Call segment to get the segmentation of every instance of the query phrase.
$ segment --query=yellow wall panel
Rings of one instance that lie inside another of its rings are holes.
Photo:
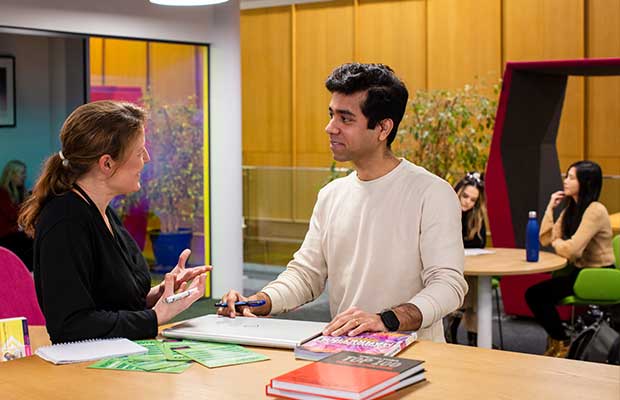
[[[243,164],[250,165],[290,166],[292,161],[292,103],[291,6],[242,11],[241,16],[242,103],[243,149]]]
[[[387,64],[394,69],[397,74],[405,83],[412,94],[417,89],[424,89],[426,85],[426,4],[424,0],[360,0],[359,4],[355,38],[355,54],[357,61],[362,62]]]
[[[180,44],[153,42],[149,42],[149,48],[150,72],[149,70],[151,95],[160,101],[170,104],[176,104],[185,102],[188,96],[194,95],[197,91],[196,82],[196,62],[197,50],[195,46],[191,46]]]
[[[504,61],[565,59],[583,58],[585,54],[584,45],[584,0],[504,0],[503,25],[503,35]],[[557,146],[562,171],[566,169],[569,164],[584,157],[584,79],[579,77],[570,77],[568,83],[558,135]]]
[[[103,73],[105,77],[103,83],[104,85],[117,86],[132,86],[142,88],[143,94],[146,87],[146,41],[141,41],[110,39],[104,39],[103,47],[104,51],[104,68]]]
[[[89,40],[89,47],[90,81],[90,85],[103,85],[103,38],[90,37]]]
[[[600,163],[603,169],[604,174],[611,174],[620,175],[620,77],[594,77],[587,79],[587,135],[586,139],[588,152],[588,157]],[[620,57],[620,0],[601,0],[588,2],[588,57]],[[620,195],[614,200],[620,210]]]
[[[491,84],[500,78],[501,60],[501,5],[499,0],[429,0],[427,5],[428,9],[428,89],[456,89],[473,82],[477,76]]]
[[[328,107],[330,95],[324,86],[325,80],[331,71],[340,64],[352,61],[354,44],[353,34],[354,18],[353,1],[334,1],[336,2],[301,5],[296,6],[296,28],[294,38],[295,53],[294,59],[296,94],[295,98],[296,112],[294,116],[297,166],[328,167],[332,159],[328,144],[328,139],[324,129],[328,121]],[[315,153],[310,157],[306,157],[310,153]]]

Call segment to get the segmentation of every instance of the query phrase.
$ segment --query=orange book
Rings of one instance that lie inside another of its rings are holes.
[[[266,389],[267,394],[293,398],[322,398],[365,400],[378,397],[384,392],[392,392],[388,388],[419,373],[418,379],[409,383],[411,384],[423,379],[423,361],[376,355],[371,355],[352,352],[340,352],[272,379]]]

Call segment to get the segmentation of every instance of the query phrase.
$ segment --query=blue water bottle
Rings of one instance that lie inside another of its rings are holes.
[[[536,211],[529,211],[527,227],[526,228],[526,260],[529,262],[537,262],[539,258],[539,225],[537,219],[537,215]]]

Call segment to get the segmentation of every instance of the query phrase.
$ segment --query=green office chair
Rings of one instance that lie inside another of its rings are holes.
[[[591,307],[591,314],[601,316],[602,312],[598,311],[598,306],[606,306],[620,304],[620,234],[613,238],[612,243],[615,259],[615,264],[616,268],[586,268],[580,271],[575,282],[573,287],[574,295],[563,298],[559,304],[573,306],[571,321],[571,331],[574,331],[575,322],[574,319],[574,306],[578,306],[582,305]]]
[[[615,258],[615,265],[617,269],[620,269],[620,235],[616,235],[612,240],[612,246]]]
[[[573,287],[575,295],[568,296],[561,300],[560,304],[565,305],[609,305],[620,304],[620,268],[613,269],[609,268],[587,268],[580,271]]]

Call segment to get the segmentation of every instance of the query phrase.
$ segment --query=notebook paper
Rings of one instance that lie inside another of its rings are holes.
[[[494,254],[495,252],[491,250],[484,249],[478,248],[467,248],[469,249],[464,249],[465,256],[475,256],[489,254]]]
[[[97,339],[78,342],[67,343],[44,347],[37,349],[35,354],[47,361],[57,364],[63,364],[74,363],[97,360],[104,358],[117,357],[130,355],[143,354],[147,352],[146,348],[122,337],[112,339]]]

